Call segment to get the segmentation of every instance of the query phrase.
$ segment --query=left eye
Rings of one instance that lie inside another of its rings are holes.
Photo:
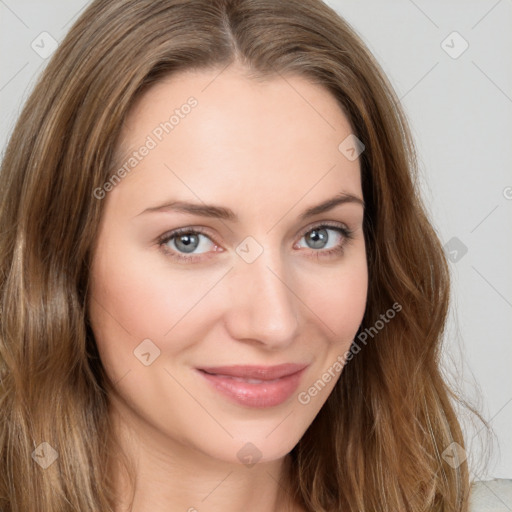
[[[333,247],[325,247],[325,245],[330,238],[331,238],[328,233],[330,231],[334,231],[338,236],[338,238],[343,239],[343,229],[339,227],[331,226],[319,226],[312,229],[305,233],[302,237],[313,244],[309,248],[320,249],[328,249]],[[335,243],[334,246],[340,245]]]

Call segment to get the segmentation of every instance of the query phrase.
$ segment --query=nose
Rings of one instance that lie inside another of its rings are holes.
[[[280,258],[271,256],[269,252],[265,251],[253,262],[238,261],[234,268],[227,277],[230,294],[226,314],[226,326],[233,339],[262,345],[271,350],[281,350],[293,342],[296,337],[298,328],[298,308],[300,301],[294,293],[289,270]]]

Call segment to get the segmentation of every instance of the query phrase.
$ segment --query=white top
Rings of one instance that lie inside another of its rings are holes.
[[[470,512],[512,512],[512,480],[508,479],[496,479],[488,481],[478,481],[473,484],[472,491],[470,498]]]

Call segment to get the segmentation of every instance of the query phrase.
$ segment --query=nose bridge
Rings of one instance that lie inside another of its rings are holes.
[[[232,294],[230,308],[231,313],[229,324],[232,328],[234,337],[243,338],[251,338],[267,344],[283,345],[292,341],[298,326],[298,313],[297,308],[298,302],[288,283],[290,274],[287,269],[278,249],[273,250],[261,248],[260,253],[252,262],[242,257],[236,262],[234,271],[230,277]],[[254,251],[255,247],[249,249]],[[244,246],[240,244],[239,248]]]

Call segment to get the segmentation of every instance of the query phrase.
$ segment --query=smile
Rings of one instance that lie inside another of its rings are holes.
[[[279,405],[289,399],[297,389],[307,365],[287,364],[274,367],[233,366],[227,367],[197,369],[198,373],[206,380],[213,389],[237,404],[253,408],[266,408]]]

